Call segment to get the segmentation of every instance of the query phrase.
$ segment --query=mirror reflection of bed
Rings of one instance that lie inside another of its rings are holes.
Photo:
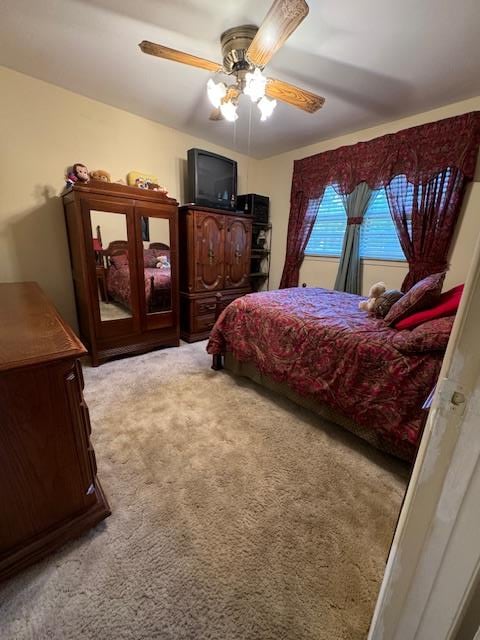
[[[132,282],[125,213],[112,214],[112,212],[91,211],[92,238],[95,258],[100,316],[102,322],[132,317],[131,296]],[[144,270],[144,289],[146,312],[150,314],[170,310],[172,304],[169,235],[169,223],[166,219],[144,217],[142,221],[142,235]]]

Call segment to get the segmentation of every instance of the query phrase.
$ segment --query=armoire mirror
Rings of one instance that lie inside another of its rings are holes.
[[[132,277],[129,262],[127,225],[127,214],[95,210],[91,210],[90,214],[92,238],[94,252],[97,289],[100,317],[102,322],[122,319],[132,317]]]
[[[154,314],[172,310],[172,291],[170,245],[170,221],[164,218],[143,216],[141,220],[143,251],[143,262],[145,285],[144,290],[146,314]]]

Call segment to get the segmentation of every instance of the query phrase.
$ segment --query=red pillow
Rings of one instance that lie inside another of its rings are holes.
[[[442,294],[441,295],[437,304],[431,308],[420,311],[404,318],[395,324],[394,327],[399,330],[407,329],[411,329],[423,323],[433,319],[450,316],[455,314],[458,308],[463,291],[465,285],[461,284]]]

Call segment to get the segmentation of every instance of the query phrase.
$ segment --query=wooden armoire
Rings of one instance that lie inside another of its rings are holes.
[[[94,367],[112,357],[139,353],[162,346],[179,346],[178,231],[178,205],[176,201],[159,192],[113,183],[92,181],[87,184],[77,184],[63,195],[79,327],[82,340],[88,348]],[[157,256],[166,259],[169,265],[164,271],[156,261]]]
[[[180,266],[180,326],[182,339],[191,342],[207,338],[215,322],[216,294],[221,293],[223,306],[226,306],[236,298],[251,292],[249,272],[250,266],[252,224],[251,216],[201,206],[187,205],[179,208]]]

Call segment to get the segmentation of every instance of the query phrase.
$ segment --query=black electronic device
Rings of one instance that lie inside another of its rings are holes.
[[[269,197],[256,194],[247,194],[243,195],[239,195],[237,199],[237,209],[246,214],[253,216],[254,222],[265,224],[268,224],[269,220]]]
[[[188,150],[188,202],[203,206],[235,211],[237,207],[237,165],[236,161],[208,151],[195,148]]]

